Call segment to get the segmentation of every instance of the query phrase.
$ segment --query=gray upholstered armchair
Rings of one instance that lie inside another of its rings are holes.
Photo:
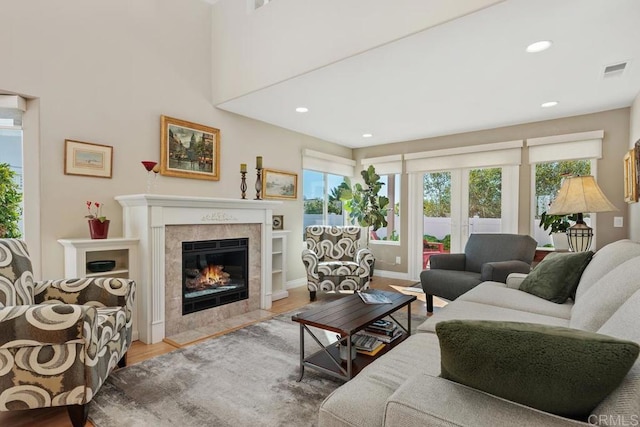
[[[315,300],[317,291],[352,290],[368,289],[374,257],[371,251],[367,248],[359,248],[361,228],[354,226],[339,227],[335,226],[308,226],[305,231],[305,237],[307,248],[302,251],[302,259],[306,269],[311,302]]]
[[[83,426],[87,418],[88,405],[114,367],[126,365],[126,353],[131,343],[132,318],[135,284],[132,280],[113,278],[87,278],[34,282],[31,264],[25,243],[16,239],[0,239],[0,410],[4,411],[59,406],[67,406],[73,426]]]
[[[427,312],[433,312],[433,295],[449,300],[453,300],[484,281],[492,281],[505,283],[507,276],[511,273],[528,273],[531,268],[537,243],[532,237],[526,235],[508,234],[472,234],[467,242],[464,253],[458,254],[434,254],[430,256],[430,269],[423,271],[420,275],[422,287],[426,295]]]

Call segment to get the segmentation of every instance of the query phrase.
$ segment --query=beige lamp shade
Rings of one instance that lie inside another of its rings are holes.
[[[607,198],[597,184],[593,176],[566,177],[557,196],[550,207],[548,213],[554,215],[564,215],[582,213],[586,213],[609,212],[618,210]]]

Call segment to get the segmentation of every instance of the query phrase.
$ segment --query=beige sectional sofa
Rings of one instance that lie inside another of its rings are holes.
[[[571,300],[564,304],[556,304],[519,290],[522,276],[511,276],[507,283],[485,282],[455,300],[429,318],[418,327],[418,332],[367,367],[356,377],[343,385],[326,398],[319,410],[319,423],[321,427],[344,426],[508,426],[531,426],[640,425],[640,359],[637,360],[619,387],[600,403],[586,422],[568,419],[527,407],[439,377],[441,371],[439,342],[434,326],[442,320],[463,319],[527,322],[581,329],[640,343],[640,244],[629,240],[621,240],[605,246],[597,252],[582,274],[576,294],[575,303]]]

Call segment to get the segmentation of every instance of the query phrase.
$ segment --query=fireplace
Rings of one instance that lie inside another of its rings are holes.
[[[133,339],[139,339],[145,343],[157,343],[168,337],[197,329],[215,325],[234,316],[261,309],[266,310],[271,309],[272,286],[272,210],[282,206],[283,201],[212,198],[197,196],[147,194],[117,195],[116,200],[123,206],[123,237],[140,239],[140,243],[136,251],[139,262],[129,267],[131,276],[139,285],[136,290],[136,307],[133,324]],[[232,239],[249,238],[248,252],[248,289],[250,298],[182,316],[183,300],[182,243],[218,239]]]
[[[182,242],[182,311],[183,315],[243,300],[249,298],[248,273],[249,238],[235,238],[227,239]]]

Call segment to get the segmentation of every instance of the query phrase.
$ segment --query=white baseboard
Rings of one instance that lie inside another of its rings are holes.
[[[385,270],[382,270],[378,268],[374,269],[374,276],[377,276],[387,278],[403,280],[414,280],[410,278],[408,273],[404,272],[397,272]]]
[[[289,293],[285,290],[281,291],[275,292],[272,293],[272,301],[273,301],[286,298],[289,296]]]
[[[307,284],[307,278],[305,277],[301,277],[303,278],[296,279],[289,281],[287,281],[286,285],[286,289],[291,289],[306,286]]]

